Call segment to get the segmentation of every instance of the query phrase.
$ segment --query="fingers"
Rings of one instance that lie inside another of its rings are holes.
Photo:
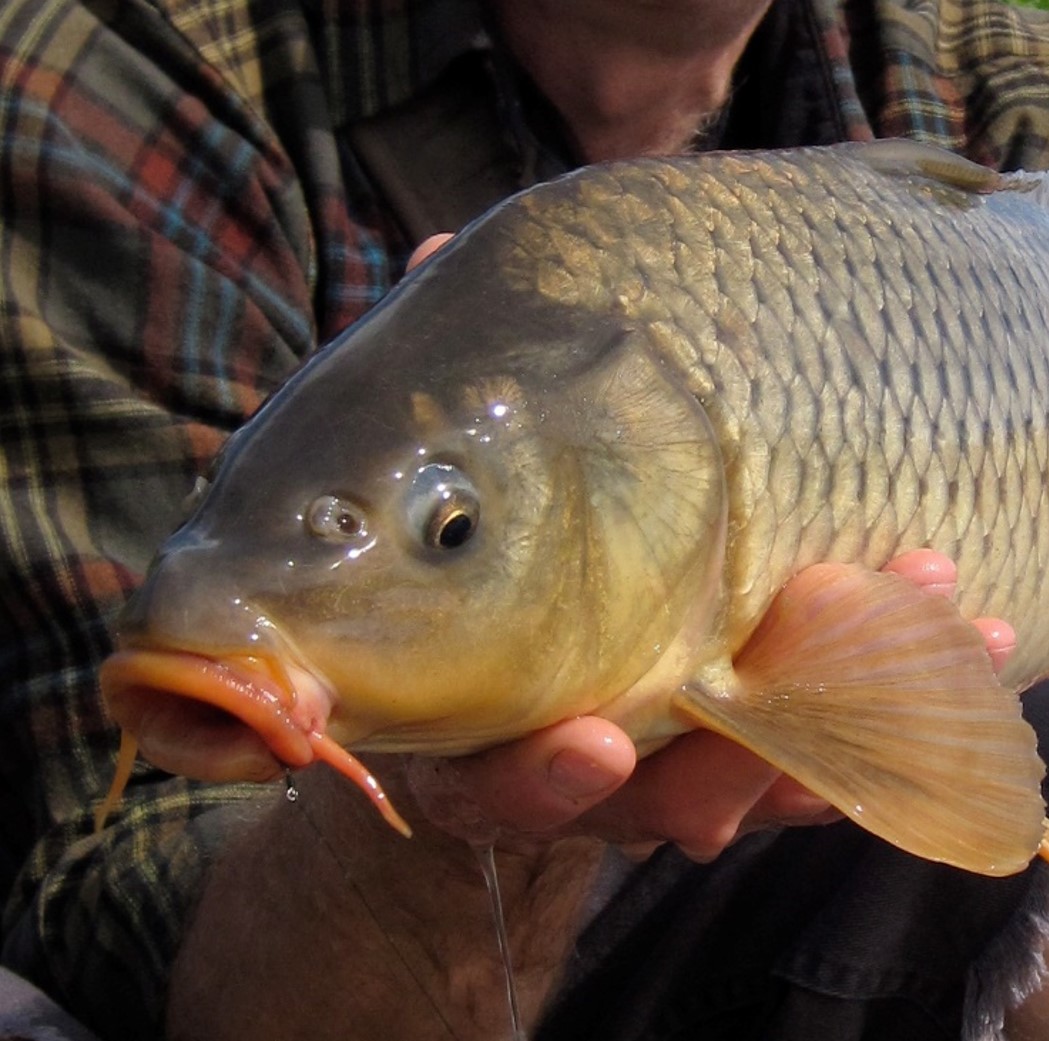
[[[741,825],[740,834],[774,827],[825,824],[842,819],[843,815],[824,799],[814,794],[792,778],[782,774],[745,817]]]
[[[406,270],[410,271],[421,264],[454,236],[450,233],[441,233],[425,239],[413,252],[409,258]]]
[[[552,837],[565,834],[588,834],[621,846],[633,855],[644,856],[667,841],[696,861],[711,861],[739,836],[768,826],[822,822],[839,817],[827,804],[747,750],[714,732],[696,731],[681,736],[635,766],[635,749],[629,738],[615,726],[597,717],[578,717],[521,740],[477,755],[451,760],[415,760],[409,770],[415,795],[427,816],[445,830],[480,845],[513,835]]]
[[[905,553],[886,564],[883,570],[899,574],[930,594],[952,597],[956,591],[957,567],[948,556],[926,549]],[[1014,629],[1002,619],[984,618],[974,620],[973,624],[984,640],[995,672],[1001,672],[1009,657],[1016,648],[1016,635]]]
[[[587,815],[586,823],[614,842],[633,846],[640,842],[673,842],[692,858],[704,862],[713,859],[735,838],[745,815],[779,777],[779,771],[740,747],[709,731],[694,731],[675,739],[670,745],[640,762],[631,783]]]
[[[596,717],[582,717],[565,721],[507,745],[461,759],[430,761],[414,760],[410,774],[414,792],[424,812],[441,827],[473,842],[491,841],[494,835],[505,831],[528,835],[557,832],[617,789],[631,776],[636,760],[635,746],[623,731],[607,721]]]
[[[885,564],[884,571],[898,574],[910,581],[924,591],[937,595],[952,596],[956,590],[957,576],[957,568],[953,560],[942,554],[926,549],[922,549],[903,554]]]
[[[424,812],[444,829],[476,842],[490,842],[507,834],[550,837],[571,833],[591,834],[643,856],[663,842],[672,842],[697,861],[711,861],[742,834],[774,826],[824,823],[841,817],[831,806],[752,753],[718,734],[702,730],[684,734],[635,765],[635,748],[625,733],[606,720],[581,716],[488,752],[453,760],[415,760],[412,770],[413,787]],[[957,568],[947,556],[924,550],[902,555],[885,566],[931,594],[952,596],[957,582]],[[974,621],[998,670],[1016,644],[1013,629],[997,618]]]
[[[815,822],[836,816],[825,801],[816,797],[752,753],[716,733],[697,731],[680,736],[665,748],[640,762],[631,781],[580,819],[580,824],[627,848],[628,853],[643,854],[661,842],[672,842],[692,859],[705,863],[717,857],[725,848],[743,834],[774,824]]]
[[[993,667],[996,673],[1000,673],[1017,645],[1015,630],[1004,620],[993,618],[978,618],[972,623],[980,633],[987,646]]]

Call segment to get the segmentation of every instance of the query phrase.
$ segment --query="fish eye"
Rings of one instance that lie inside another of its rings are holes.
[[[319,538],[335,542],[345,542],[357,539],[366,533],[365,515],[362,509],[354,503],[344,498],[329,494],[320,496],[312,502],[304,516],[304,520],[308,531]]]
[[[409,523],[413,532],[428,547],[438,549],[457,549],[471,539],[476,532],[480,517],[480,505],[478,493],[469,478],[458,468],[450,465],[433,463],[420,468],[412,482],[407,509]]]

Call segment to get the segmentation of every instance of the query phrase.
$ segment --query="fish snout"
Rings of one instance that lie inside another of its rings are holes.
[[[335,700],[331,687],[303,666],[274,650],[279,633],[268,625],[266,644],[208,652],[167,647],[142,620],[150,615],[133,616],[124,645],[103,662],[99,675],[102,697],[123,732],[122,748],[139,749],[147,760],[170,772],[205,781],[268,781],[287,769],[322,760],[360,788],[394,830],[408,837],[412,832],[368,769],[324,732]],[[96,819],[101,823],[118,797],[130,771],[130,759],[125,774],[120,769]]]
[[[103,699],[114,720],[137,741],[143,756],[162,769],[206,781],[264,780],[277,776],[286,766],[301,767],[315,759],[310,736],[323,733],[334,701],[327,684],[305,665],[270,618],[239,593],[217,588],[223,577],[199,567],[203,557],[191,552],[160,557],[117,623],[117,651],[104,662],[99,675]]]
[[[117,639],[122,646],[157,645],[195,649],[200,647],[223,648],[243,648],[272,642],[266,631],[273,628],[263,613],[255,609],[250,598],[242,592],[239,577],[228,561],[216,559],[214,547],[205,542],[188,544],[176,535],[175,547],[162,550],[155,559],[142,584],[123,609],[117,622]]]

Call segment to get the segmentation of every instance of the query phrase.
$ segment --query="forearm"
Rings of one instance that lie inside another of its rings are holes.
[[[172,973],[168,1018],[169,1040],[311,1037],[312,1041],[408,1037],[489,1038],[507,1033],[508,1007],[489,900],[477,860],[470,848],[412,817],[416,835],[407,841],[388,829],[354,789],[322,769],[295,778],[300,794],[296,803],[279,797],[270,811],[242,834],[212,872]],[[526,1022],[534,1022],[571,946],[574,922],[600,857],[600,844],[587,840],[564,840],[523,853],[497,855],[520,1001]]]

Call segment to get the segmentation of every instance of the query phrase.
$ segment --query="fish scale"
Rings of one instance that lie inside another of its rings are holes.
[[[514,739],[571,716],[596,713],[622,726],[646,756],[686,729],[712,728],[749,748],[874,833],[914,854],[997,876],[1023,869],[1043,840],[1042,763],[1014,690],[1049,672],[1047,468],[1049,457],[1049,194],[1040,175],[1003,176],[914,143],[881,142],[821,149],[639,160],[586,169],[515,196],[473,224],[288,381],[228,444],[188,523],[167,542],[120,622],[119,649],[102,668],[102,690],[113,715],[158,766],[204,778],[259,777],[324,759],[363,786],[395,825],[404,827],[349,749],[455,756]],[[878,569],[898,555],[928,547],[958,562],[958,607]],[[971,618],[1007,617],[1020,641],[999,685]]]
[[[1002,614],[1016,620],[1021,651],[1010,664],[1006,679],[1028,679],[1042,670],[1040,645],[1049,638],[1049,612],[1039,609],[1038,590],[1018,587],[1017,576],[1044,570],[1047,544],[1038,522],[1046,472],[999,495],[1000,480],[1018,481],[1028,450],[1046,458],[1046,408],[1033,413],[1034,390],[1047,385],[1045,331],[1049,325],[1049,216],[1016,191],[974,197],[957,187],[926,188],[916,178],[888,184],[878,172],[833,153],[817,164],[803,152],[791,181],[800,195],[833,200],[833,214],[769,193],[762,170],[728,156],[711,168],[701,193],[720,218],[712,239],[697,238],[686,195],[697,194],[692,160],[662,163],[663,187],[682,199],[681,221],[655,227],[681,250],[710,255],[726,297],[737,282],[768,283],[794,303],[785,313],[736,291],[731,309],[745,312],[743,326],[724,319],[724,303],[680,294],[681,282],[662,292],[666,269],[651,265],[642,317],[650,321],[662,300],[688,300],[716,330],[697,361],[704,371],[692,380],[719,436],[731,488],[746,484],[751,494],[734,498],[729,515],[739,532],[733,588],[752,592],[735,600],[736,625],[748,632],[774,592],[797,567],[820,560],[856,559],[856,544],[866,544],[858,559],[878,567],[898,545],[929,545],[959,559],[960,606],[967,615]],[[848,356],[870,392],[880,429],[867,432],[866,467],[884,467],[893,495],[865,531],[853,533],[827,518],[827,499],[852,483],[847,442],[836,435],[846,427],[843,411],[856,384],[848,370],[830,368],[825,359]],[[797,244],[824,243],[821,253],[849,257],[848,270],[871,273],[853,281],[848,303],[864,343],[848,342],[824,319],[847,303],[833,264],[821,266],[811,305],[786,252],[778,269],[763,259],[778,252],[783,236],[766,231],[787,226]],[[630,199],[645,191],[651,170],[640,164],[609,169],[610,185],[599,201],[606,209],[619,192]],[[965,372],[972,389],[959,416],[943,394],[937,367]],[[791,417],[786,431],[764,422],[765,411],[750,408],[752,386],[761,385],[763,402],[781,394],[785,405],[772,414]],[[971,454],[952,460],[933,450],[935,436],[966,441]],[[992,388],[1019,383],[1007,416]],[[672,319],[679,329],[706,325],[679,311]],[[1007,541],[1012,555],[1002,561],[984,550]],[[1025,443],[994,434],[1008,427],[1025,432]],[[964,328],[982,330],[982,343],[964,336]],[[1002,242],[1024,242],[1024,249],[1001,250]],[[1008,307],[1013,330],[1006,329],[1001,314]],[[632,222],[640,218],[632,205],[623,215]],[[570,251],[561,249],[554,263],[565,263]],[[643,256],[660,254],[647,243]]]

